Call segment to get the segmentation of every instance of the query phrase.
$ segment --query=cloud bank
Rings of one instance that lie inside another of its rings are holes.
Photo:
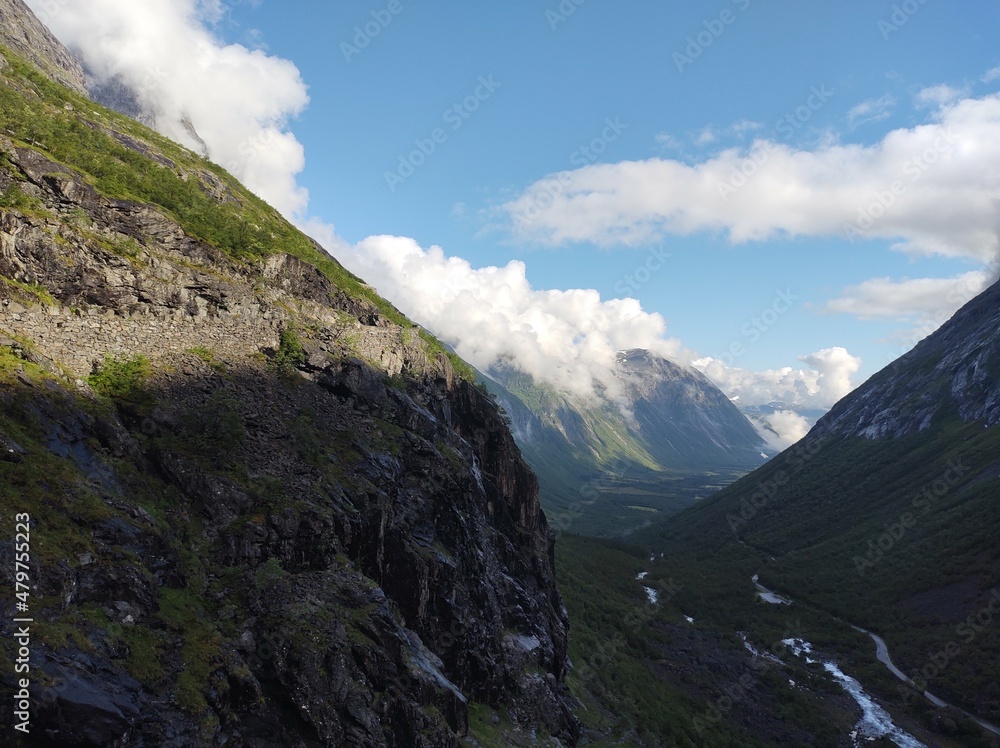
[[[602,300],[597,290],[535,290],[527,280],[523,262],[513,261],[502,267],[474,268],[463,258],[446,256],[441,247],[421,248],[413,239],[380,235],[362,241],[341,258],[350,269],[372,283],[403,312],[454,346],[457,353],[482,371],[503,358],[512,358],[521,370],[582,399],[594,395],[594,379],[612,387],[608,394],[617,395],[613,375],[616,351],[642,347],[674,360],[688,356],[678,340],[666,338],[666,322],[660,314],[644,312],[636,299]]]
[[[854,385],[853,378],[861,368],[861,359],[852,355],[843,347],[831,347],[799,358],[805,366],[801,368],[785,367],[773,370],[753,371],[728,366],[724,361],[710,357],[694,359],[691,363],[715,382],[732,398],[738,398],[742,405],[753,405],[779,402],[799,408],[828,408],[851,391]]]
[[[800,236],[839,236],[848,241],[887,239],[898,249],[915,254],[970,258],[986,263],[997,255],[1000,194],[1000,95],[953,101],[954,91],[939,87],[927,90],[920,99],[935,106],[928,124],[890,132],[874,146],[826,144],[809,151],[765,139],[757,139],[748,150],[732,148],[694,165],[664,158],[593,165],[548,176],[502,207],[516,238],[550,246],[587,241],[600,245],[641,245],[662,240],[666,234],[683,235],[704,231],[723,233],[734,243]]]

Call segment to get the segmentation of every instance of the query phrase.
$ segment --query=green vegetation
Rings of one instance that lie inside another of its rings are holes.
[[[736,592],[756,572],[765,584],[793,598],[798,606],[826,615],[831,644],[851,640],[829,614],[877,632],[887,641],[895,663],[934,694],[994,722],[1000,718],[1000,685],[988,664],[1000,661],[999,606],[993,606],[992,625],[983,625],[994,590],[1000,590],[1000,551],[995,534],[1000,522],[996,465],[1000,447],[1000,430],[946,416],[919,433],[896,439],[832,438],[801,443],[736,484],[678,516],[637,536],[650,550],[666,553],[665,565],[683,565],[689,574],[698,574],[697,588],[706,592],[690,603],[703,615],[745,627],[747,614],[734,605]],[[842,652],[845,661],[863,675],[863,682],[891,705],[903,701],[902,685],[874,660],[874,645],[861,638],[853,651]],[[933,715],[918,696],[912,702],[928,725]]]
[[[19,183],[13,182],[5,189],[0,194],[0,208],[10,210],[28,211],[33,210],[38,210],[41,206],[41,201],[24,193]]]
[[[205,363],[212,367],[217,373],[224,374],[228,371],[225,363],[218,358],[214,351],[204,346],[196,346],[188,350],[189,353],[197,357]]]
[[[128,401],[134,401],[145,395],[145,384],[152,371],[149,359],[141,354],[129,357],[105,356],[102,362],[88,378],[90,384],[98,394],[110,398],[117,398]]]
[[[445,355],[450,361],[453,369],[457,376],[470,382],[476,382],[477,378],[475,370],[448,348],[440,341],[423,328],[418,328],[419,337],[424,341],[427,346],[429,353],[433,356]]]
[[[511,412],[511,419],[516,423],[536,418],[542,427],[533,431],[532,438],[520,444],[524,457],[538,476],[540,488],[540,500],[554,528],[578,534],[605,537],[623,537],[650,524],[652,511],[662,518],[677,513],[745,474],[746,470],[729,467],[716,467],[714,471],[668,469],[659,465],[616,406],[606,403],[589,406],[569,402],[552,388],[514,370],[503,371],[502,384],[487,378],[480,380]]]
[[[761,746],[777,744],[776,734],[787,735],[788,744],[799,744],[794,736],[809,737],[813,746],[835,746],[856,719],[853,715],[829,710],[817,694],[791,689],[786,682],[790,676],[821,691],[829,686],[821,676],[798,669],[794,660],[788,673],[778,666],[772,671],[751,667],[736,630],[745,630],[757,642],[776,642],[787,636],[806,636],[818,643],[827,641],[811,617],[755,603],[748,578],[740,584],[734,575],[722,575],[723,586],[699,570],[691,571],[685,562],[649,562],[647,550],[612,541],[564,534],[557,545],[558,583],[571,619],[569,688],[582,706],[578,714],[588,728],[599,731],[606,737],[596,745],[673,746]],[[722,715],[710,710],[731,692],[735,683],[745,683],[744,697]],[[659,604],[651,605],[635,576],[642,570],[650,574],[642,583],[659,591]],[[699,607],[706,598],[724,606],[716,618],[709,606]],[[698,616],[697,626],[688,623],[682,616],[692,613]],[[771,717],[772,727],[762,723],[768,710],[781,717]]]
[[[546,748],[552,744],[548,736],[537,733],[530,736],[516,727],[505,713],[495,710],[488,705],[472,702],[468,704],[469,712],[469,735],[475,739],[482,748],[507,748],[512,745],[522,746],[526,748]]]
[[[15,280],[4,276],[0,276],[0,283],[3,283],[9,290],[12,296],[23,303],[31,304],[40,303],[46,306],[53,306],[55,302],[51,295],[45,287],[40,284],[34,283],[30,284]]]
[[[0,49],[9,64],[0,75],[0,121],[3,133],[17,144],[40,150],[52,159],[82,173],[95,189],[107,197],[157,205],[189,234],[215,247],[237,262],[255,263],[281,250],[316,267],[338,288],[352,298],[364,300],[388,320],[406,329],[413,324],[397,309],[310,240],[262,200],[250,192],[222,168],[155,133],[129,118],[103,108],[54,82],[5,47]],[[475,382],[472,369],[423,329],[420,333],[431,353],[448,355],[458,375]],[[12,207],[31,207],[32,201],[14,184],[0,198]],[[204,186],[204,182],[221,180],[232,200],[220,201]],[[138,245],[123,242],[109,249],[127,257],[138,256]]]
[[[305,363],[307,356],[294,327],[289,326],[281,330],[279,336],[279,346],[270,364],[274,370],[284,374],[293,373],[297,367]]]
[[[193,714],[202,714],[207,708],[204,694],[209,690],[209,679],[216,668],[221,654],[220,649],[222,642],[221,636],[212,624],[198,597],[186,589],[178,590],[162,588],[160,594],[159,618],[176,634],[184,638],[181,653],[184,668],[178,676],[174,691],[174,699],[179,707]]]

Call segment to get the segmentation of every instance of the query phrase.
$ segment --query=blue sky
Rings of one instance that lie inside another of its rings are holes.
[[[171,12],[161,0],[151,0],[144,12],[179,13],[219,46],[243,45],[255,55],[292,62],[301,80],[274,76],[242,93],[268,102],[280,87],[308,86],[309,106],[287,101],[257,119],[300,143],[304,167],[290,170],[309,200],[285,211],[349,254],[373,249],[373,234],[412,238],[415,259],[434,245],[469,264],[463,272],[520,261],[532,290],[596,289],[604,300],[629,295],[666,321],[664,352],[703,359],[707,356],[747,371],[804,370],[803,356],[843,347],[850,355],[827,356],[832,376],[855,385],[897,356],[988,282],[995,246],[988,212],[1000,179],[996,151],[972,153],[995,123],[991,97],[1000,89],[1000,51],[992,38],[1000,25],[1000,5],[983,0],[831,3],[747,0],[687,3],[637,2],[614,4],[597,0],[475,2],[400,0],[350,3],[178,0]],[[419,320],[412,272],[382,277],[393,261],[384,242],[372,283]],[[895,181],[903,180],[874,231],[851,241],[844,228]],[[112,31],[81,13],[48,19],[58,35],[97,38]],[[762,162],[730,198],[720,194],[734,168],[754,169],[748,159]],[[732,394],[748,379],[715,368],[715,376]],[[443,336],[449,337],[448,319],[427,318]],[[233,164],[232,169],[254,187],[253,175]],[[941,133],[954,131],[958,143],[940,141]],[[465,355],[487,355],[466,341]],[[555,185],[555,200],[537,198]],[[933,163],[909,163],[923,152]],[[966,180],[962,164],[976,164]]]
[[[927,115],[912,104],[919,90],[938,84],[996,91],[978,79],[1000,63],[990,30],[1000,28],[1000,8],[994,3],[928,1],[893,31],[893,3],[635,2],[536,3],[398,2],[399,13],[362,49],[354,29],[379,25],[370,13],[389,13],[390,3],[280,3],[266,0],[258,5],[240,4],[221,28],[228,40],[265,44],[269,52],[295,61],[309,87],[311,105],[291,127],[307,149],[307,166],[300,181],[310,190],[314,211],[334,222],[339,233],[352,242],[378,232],[412,236],[425,246],[437,244],[479,266],[524,259],[532,285],[544,288],[596,288],[605,296],[619,295],[614,287],[637,288],[625,277],[642,267],[651,248],[662,247],[672,258],[635,292],[646,310],[661,312],[684,343],[710,355],[726,350],[743,325],[768,307],[776,289],[791,289],[802,301],[744,354],[743,365],[756,368],[792,365],[799,354],[839,344],[863,358],[866,375],[898,354],[898,346],[879,343],[899,325],[821,313],[821,306],[849,286],[877,276],[906,277],[945,276],[972,269],[974,262],[909,257],[888,250],[889,242],[800,239],[734,245],[724,237],[705,232],[629,248],[577,244],[541,249],[493,229],[491,209],[544,175],[574,166],[573,155],[600,135],[608,118],[628,126],[597,158],[603,163],[660,156],[696,161],[727,146],[745,144],[757,131],[741,136],[731,129],[742,121],[758,122],[783,142],[807,147],[829,137],[870,145],[894,128],[918,125]],[[406,181],[390,191],[385,176],[438,126],[449,136]],[[455,131],[443,113],[475,92],[479,76],[490,76],[501,85]],[[882,120],[854,125],[848,114],[857,104],[886,97],[894,101]],[[833,94],[806,117],[801,109],[815,87]],[[691,63],[674,57],[690,53],[689,36],[702,51]],[[707,129],[717,135],[710,143],[698,142]],[[713,41],[702,49],[697,36]]]

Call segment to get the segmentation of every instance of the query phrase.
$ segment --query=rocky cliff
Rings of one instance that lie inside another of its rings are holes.
[[[537,501],[537,486],[491,398],[473,384],[466,367],[216,166],[43,77],[22,59],[8,52],[0,81],[0,206],[0,513],[30,515],[31,745],[266,745],[453,746],[478,726],[523,728],[544,744],[550,735],[572,743],[579,732],[563,692],[568,621],[554,582],[553,537]],[[14,686],[14,535],[5,523],[0,570],[0,688],[9,696]]]
[[[956,410],[963,421],[981,421],[988,427],[1000,422],[1000,281],[967,304],[950,320],[937,331],[920,342],[909,352],[875,375],[850,396],[837,404],[821,422],[823,428],[832,433],[844,433],[876,438],[907,435],[927,429],[937,415]]]
[[[55,80],[81,94],[85,94],[85,75],[80,63],[53,35],[21,0],[1,0],[0,5],[0,37],[3,43],[13,51],[38,67]]]

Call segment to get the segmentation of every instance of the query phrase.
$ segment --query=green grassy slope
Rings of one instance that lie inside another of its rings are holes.
[[[921,686],[994,722],[1000,718],[1000,514],[1000,430],[943,416],[930,429],[899,439],[874,440],[814,435],[710,500],[676,517],[674,522],[643,535],[650,547],[678,556],[720,578],[732,578],[736,585],[752,571],[760,573],[763,582],[799,600],[881,634],[888,642],[894,661]]]
[[[156,205],[191,235],[223,251],[227,256],[250,265],[280,251],[314,265],[350,298],[360,300],[384,318],[406,328],[415,324],[275,211],[217,165],[193,153],[127,117],[99,105],[54,82],[7,49],[0,47],[6,65],[0,75],[0,132],[18,146],[36,149],[51,159],[81,173],[105,197]],[[474,380],[473,370],[424,330],[420,335],[434,352],[448,354],[459,375]]]

